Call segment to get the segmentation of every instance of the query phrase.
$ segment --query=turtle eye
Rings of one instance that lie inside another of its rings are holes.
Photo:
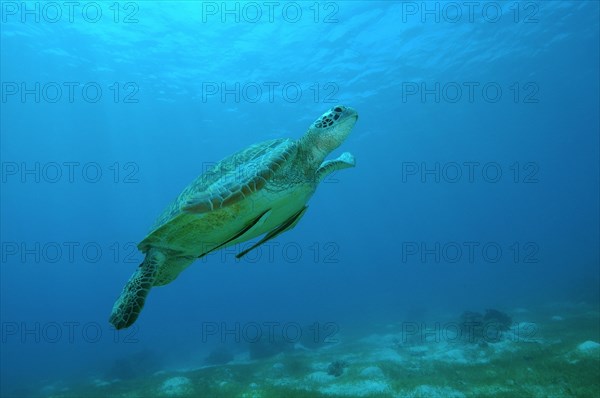
[[[340,113],[343,111],[341,107],[335,107],[334,110],[335,112]]]

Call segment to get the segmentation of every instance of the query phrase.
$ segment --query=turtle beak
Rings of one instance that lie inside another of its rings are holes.
[[[358,113],[354,108],[348,107],[344,107],[345,109],[342,115],[342,117],[354,117],[356,121],[358,118]]]
[[[326,132],[333,144],[334,145],[330,145],[330,150],[337,148],[348,136],[351,132],[358,118],[358,114],[357,111],[350,107],[338,106],[333,109],[340,116],[337,120],[338,123],[331,129],[333,130]]]
[[[342,113],[340,117],[341,120],[347,120],[349,121],[345,123],[352,123],[350,127],[349,127],[351,130],[358,119],[358,112],[354,109],[350,107],[344,107],[344,111]]]

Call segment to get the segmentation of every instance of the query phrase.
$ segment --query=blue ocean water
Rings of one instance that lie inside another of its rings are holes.
[[[270,324],[275,336],[289,337],[290,332],[330,337],[342,346],[392,325],[425,325],[429,328],[469,312],[494,308],[533,323],[541,314],[569,320],[570,312],[598,318],[600,246],[599,216],[599,3],[571,1],[524,2],[195,2],[1,2],[1,220],[0,315],[1,319],[0,392],[1,396],[78,396],[87,381],[102,385],[98,396],[120,396],[136,387],[121,387],[119,380],[149,380],[158,372],[199,368],[213,349],[223,343],[238,359],[257,330],[265,337]],[[338,171],[319,186],[298,226],[242,260],[235,259],[243,244],[199,259],[168,286],[154,288],[138,321],[132,328],[117,332],[108,322],[109,313],[125,282],[144,259],[134,246],[144,238],[160,213],[193,179],[226,156],[255,143],[279,137],[301,138],[313,121],[338,103],[353,107],[360,115],[351,135],[329,158],[349,150],[356,158],[356,168]],[[578,330],[580,341],[600,342],[599,328],[571,321],[564,327]],[[391,385],[388,396],[408,396]],[[590,363],[598,375],[597,355]]]

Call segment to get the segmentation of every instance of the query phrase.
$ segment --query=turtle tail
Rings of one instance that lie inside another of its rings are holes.
[[[147,254],[144,261],[133,274],[127,283],[114,305],[110,316],[109,321],[116,329],[121,329],[129,327],[136,321],[144,305],[147,296],[155,281],[159,267],[165,260],[165,255],[160,252],[155,250],[150,250]]]

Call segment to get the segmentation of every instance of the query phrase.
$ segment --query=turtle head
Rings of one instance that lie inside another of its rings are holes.
[[[310,150],[315,154],[315,160],[321,161],[331,152],[341,145],[350,133],[358,118],[358,114],[353,108],[341,105],[337,105],[332,108],[319,117],[316,121],[311,124],[304,138],[305,149]]]

